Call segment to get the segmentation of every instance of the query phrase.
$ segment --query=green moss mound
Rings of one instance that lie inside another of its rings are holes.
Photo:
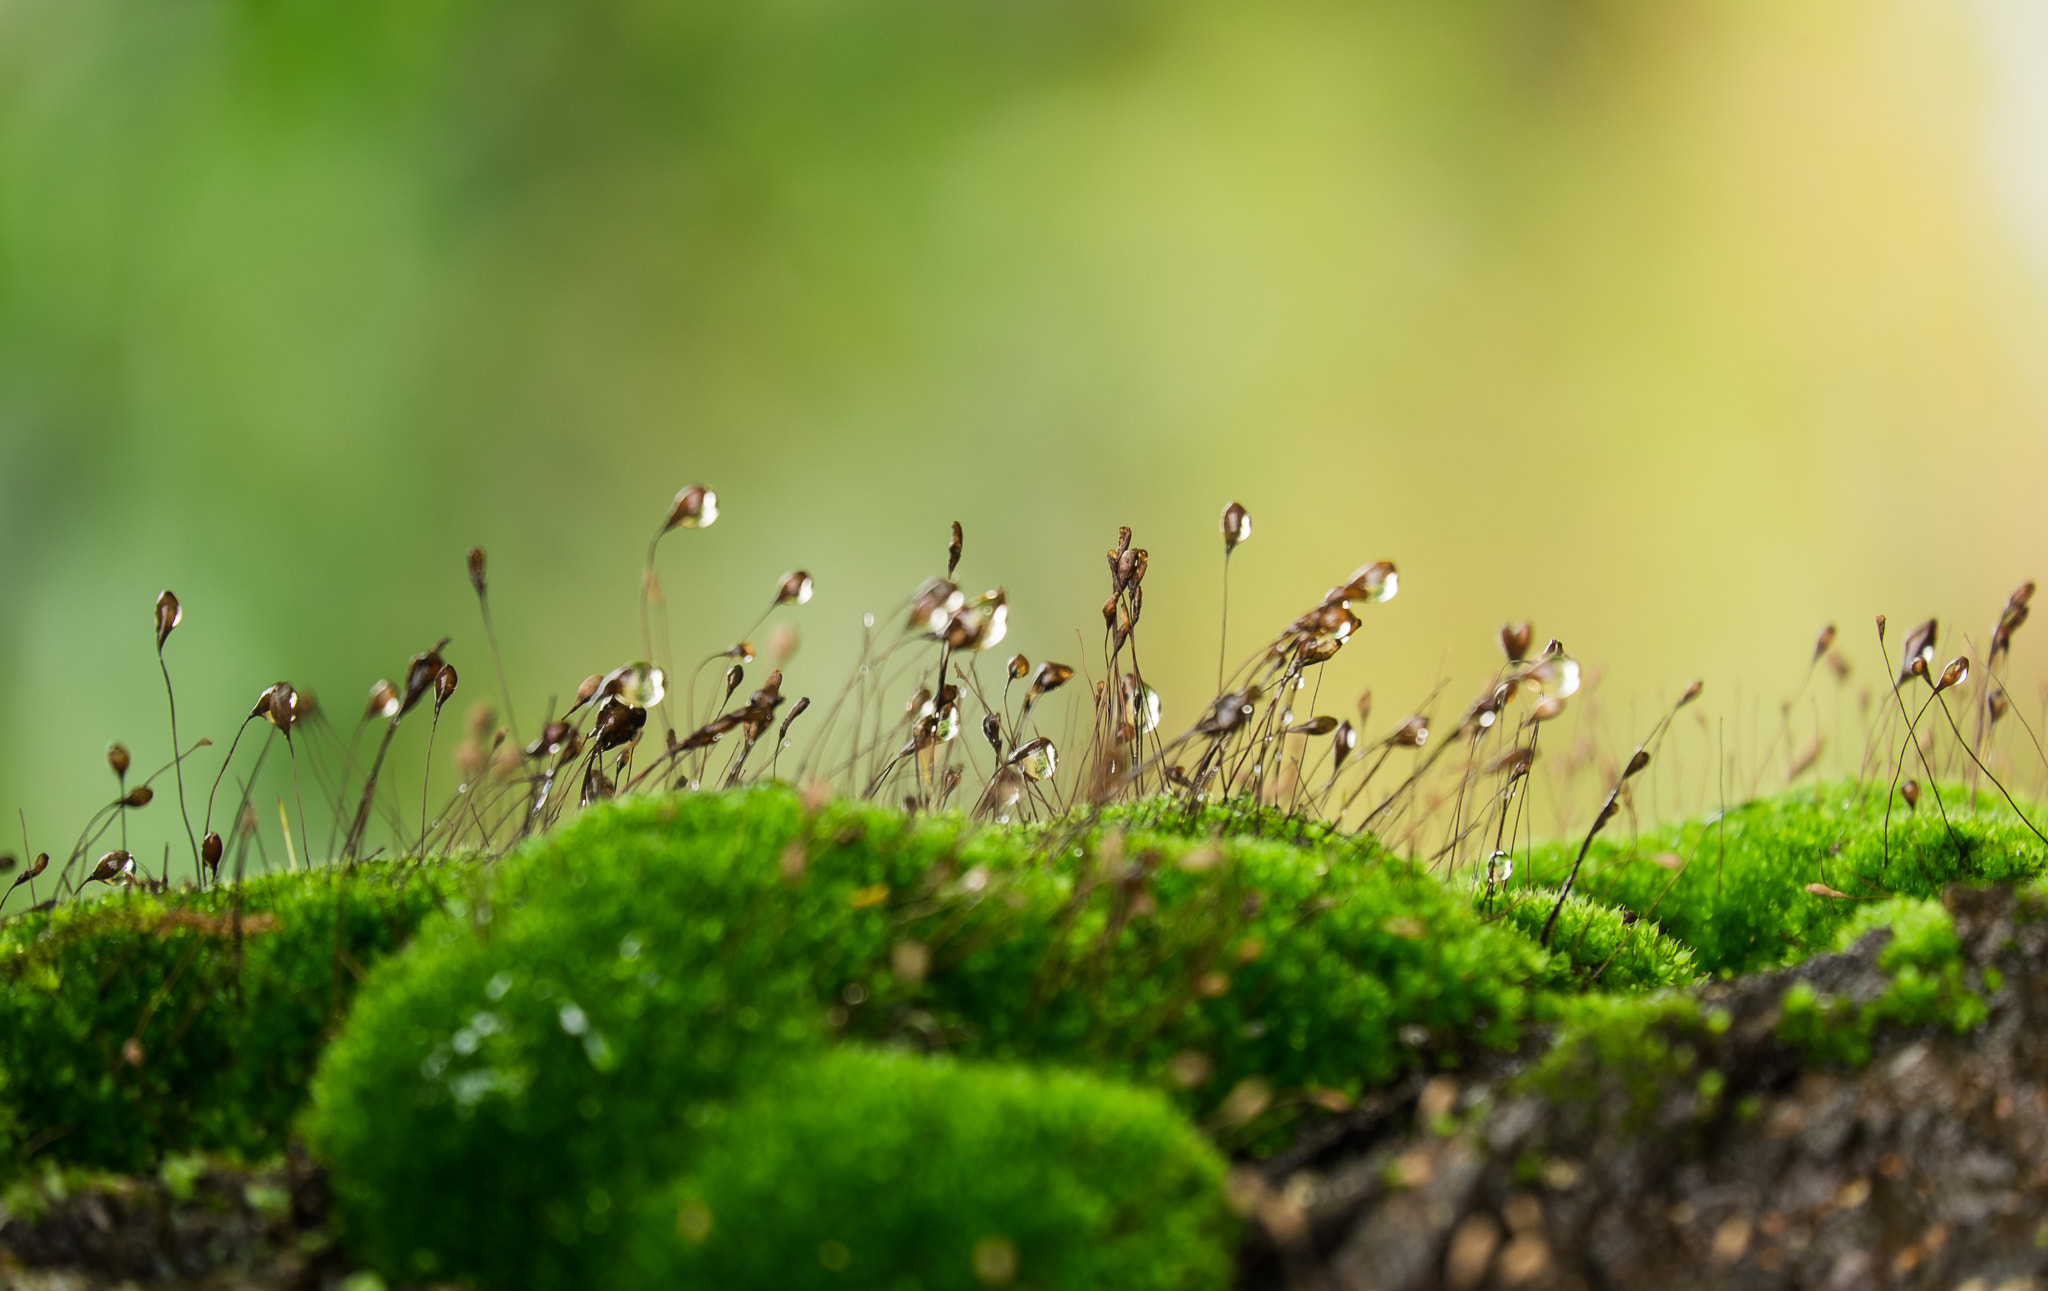
[[[630,1289],[685,1286],[819,1290],[853,1285],[911,1291],[974,1291],[993,1285],[1059,1288],[1063,1291],[1196,1291],[1228,1285],[1235,1225],[1222,1203],[1222,1162],[1190,1125],[1159,1096],[1077,1075],[843,1050],[794,1070],[745,1101],[707,1133],[695,1166],[637,1217],[627,1275],[609,1285]]]
[[[231,889],[157,897],[128,893],[12,919],[0,927],[0,1170],[28,1160],[134,1171],[151,1168],[165,1151],[210,1150],[256,1159],[280,1152],[324,1044],[354,995],[360,973],[405,942],[440,897],[437,869],[367,866],[352,874],[334,871],[268,876],[243,886],[239,921]]]
[[[1182,1087],[1188,1109],[1204,1113],[1247,1080],[1279,1090],[1318,1088],[1356,1093],[1429,1059],[1470,1046],[1511,1044],[1531,1006],[1527,985],[1544,974],[1548,959],[1528,941],[1477,916],[1463,896],[1416,866],[1380,852],[1329,853],[1268,841],[1109,833],[1077,841],[1049,857],[1018,851],[982,863],[990,885],[970,900],[907,921],[905,934],[930,948],[935,968],[912,1001],[954,1031],[954,1048],[1006,1060],[1051,1062]]]
[[[1051,851],[1039,840],[840,804],[809,813],[791,791],[767,788],[622,805],[594,813],[507,863],[480,904],[442,921],[372,982],[321,1072],[309,1129],[327,1160],[357,1248],[394,1274],[468,1276],[491,1288],[591,1284],[614,1257],[617,1201],[688,1166],[701,1131],[780,1066],[837,1038],[948,1049],[962,1056],[1075,1067],[1168,1088],[1187,1110],[1246,1142],[1277,1130],[1326,1088],[1352,1092],[1476,1044],[1513,1042],[1533,1005],[1527,986],[1550,962],[1529,940],[1480,917],[1464,894],[1391,857],[1342,861],[1288,844],[1204,841],[1104,831]]]
[[[593,813],[509,863],[487,895],[427,930],[412,953],[374,978],[316,1081],[309,1133],[331,1170],[354,1249],[398,1277],[459,1275],[493,1288],[601,1286],[615,1258],[617,1207],[681,1169],[700,1130],[784,1063],[822,1045],[827,1018],[820,997],[888,951],[892,921],[884,901],[864,894],[914,879],[946,853],[951,837],[883,812],[832,811],[812,822],[827,846],[815,857],[791,856],[795,880],[783,877],[783,853],[797,834],[799,810],[790,794],[710,795]]]
[[[1884,784],[1839,783],[1787,793],[1627,837],[1605,836],[1595,841],[1578,880],[1577,891],[1598,903],[1617,905],[1654,920],[1692,951],[1701,971],[1724,974],[1754,971],[1800,960],[1830,948],[1864,903],[1896,895],[1934,898],[1946,884],[2011,881],[2039,874],[2048,864],[2048,847],[1991,791],[1970,795],[1955,786],[1943,786],[1947,822],[1926,790],[1916,812],[1895,804],[1887,828]],[[1537,847],[1515,877],[1520,887],[1555,885],[1563,880],[1577,852],[1577,842],[1561,841]]]

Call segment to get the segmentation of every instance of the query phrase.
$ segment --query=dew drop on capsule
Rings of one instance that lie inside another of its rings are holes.
[[[1140,688],[1134,714],[1136,729],[1140,735],[1149,734],[1159,727],[1161,720],[1161,699],[1157,690],[1146,684]]]

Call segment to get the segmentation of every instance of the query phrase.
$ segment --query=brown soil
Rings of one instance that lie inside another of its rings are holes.
[[[45,1183],[31,1215],[0,1212],[0,1287],[10,1291],[103,1291],[138,1285],[206,1291],[327,1291],[341,1287],[352,1270],[328,1235],[325,1173],[297,1152],[276,1168],[252,1171],[209,1166],[176,1196],[160,1178],[107,1176],[75,1190]]]

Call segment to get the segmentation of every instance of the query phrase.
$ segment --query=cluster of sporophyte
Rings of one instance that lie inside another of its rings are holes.
[[[641,573],[639,658],[601,668],[539,705],[514,704],[498,652],[486,555],[478,547],[466,559],[499,694],[470,706],[458,735],[438,745],[453,760],[458,783],[436,800],[432,772],[441,719],[463,686],[445,635],[373,685],[350,730],[310,690],[283,680],[262,687],[207,775],[212,738],[181,744],[168,647],[189,637],[185,605],[168,590],[157,599],[152,626],[171,716],[173,757],[132,784],[126,747],[108,747],[118,791],[53,866],[45,851],[14,876],[33,904],[75,899],[97,884],[163,889],[179,879],[169,858],[155,868],[129,844],[130,817],[153,804],[163,778],[174,781],[192,866],[184,880],[205,887],[260,869],[376,855],[500,854],[598,801],[784,780],[924,814],[958,810],[978,821],[1016,823],[1126,806],[1146,812],[1158,829],[1371,830],[1420,855],[1435,821],[1452,870],[1515,799],[1541,725],[1555,721],[1580,683],[1579,665],[1555,642],[1535,653],[1527,624],[1502,629],[1505,664],[1456,723],[1454,740],[1432,743],[1429,711],[1407,714],[1374,735],[1371,693],[1359,696],[1354,717],[1315,712],[1327,666],[1365,625],[1360,612],[1393,599],[1400,581],[1391,561],[1364,564],[1218,678],[1217,690],[1177,737],[1163,726],[1164,703],[1139,663],[1149,554],[1124,527],[1107,556],[1100,659],[1072,663],[993,654],[1009,635],[1010,600],[1001,586],[973,596],[958,582],[966,535],[953,523],[944,567],[882,616],[866,615],[860,651],[836,695],[815,704],[784,676],[799,643],[792,613],[811,600],[815,581],[801,568],[780,577],[759,616],[729,644],[677,664],[659,561],[664,538],[718,521],[718,495],[700,484],[679,492],[655,528]],[[414,800],[390,784],[391,755],[405,733],[419,728],[428,771]],[[266,766],[287,781],[278,794],[279,831],[268,834],[254,805]],[[1250,517],[1235,503],[1224,512],[1224,566],[1250,533]],[[539,723],[523,728],[516,714],[539,707]]]

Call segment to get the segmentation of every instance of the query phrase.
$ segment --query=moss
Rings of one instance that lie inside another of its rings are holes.
[[[1943,788],[1951,823],[1946,825],[1928,793],[1915,813],[1896,806],[1886,827],[1883,785],[1838,783],[1743,804],[1727,811],[1647,831],[1635,838],[1603,837],[1590,850],[1577,889],[1594,900],[1622,906],[1659,921],[1665,932],[1691,948],[1702,971],[1721,974],[1755,971],[1802,959],[1829,948],[1863,903],[1808,891],[1812,883],[1855,897],[1902,895],[1935,898],[1949,882],[2009,881],[2037,875],[2048,862],[2048,848],[2001,802],[1983,793],[1973,799],[1953,786]],[[1557,883],[1568,870],[1578,845],[1568,839],[1536,848],[1515,879],[1522,886]]]
[[[1780,1040],[1815,1057],[1856,1067],[1868,1061],[1870,1050],[1870,1032],[1861,1023],[1860,1011],[1849,1001],[1817,991],[1811,983],[1803,980],[1792,983],[1781,998],[1779,1018],[1774,1031]]]
[[[1229,1283],[1234,1224],[1222,1203],[1222,1162],[1187,1122],[1157,1096],[1071,1074],[843,1051],[796,1067],[743,1102],[711,1129],[687,1175],[640,1209],[625,1273],[605,1285],[620,1287],[830,1288],[851,1285],[957,1291],[1002,1284],[1109,1291],[1221,1288]]]
[[[1729,1025],[1726,1011],[1702,1006],[1693,993],[1671,992],[1639,997],[1591,996],[1567,1002],[1556,1040],[1543,1057],[1517,1080],[1517,1088],[1560,1102],[1593,1102],[1617,1090],[1632,1121],[1647,1117],[1683,1079],[1703,1071],[1703,1050],[1709,1059]],[[1726,1082],[1695,1082],[1696,1093],[1710,1093],[1718,1103]]]
[[[839,804],[809,815],[786,789],[636,803],[593,813],[505,866],[486,907],[442,922],[411,955],[377,975],[321,1073],[311,1125],[361,1249],[394,1273],[466,1274],[494,1287],[590,1283],[612,1244],[609,1201],[683,1167],[700,1131],[777,1066],[837,1038],[949,1048],[964,1056],[1071,1066],[1169,1087],[1185,1106],[1245,1140],[1270,1132],[1322,1088],[1354,1093],[1447,1051],[1517,1038],[1547,958],[1528,940],[1479,919],[1466,899],[1406,862],[1347,863],[1279,842],[1210,842],[1113,831],[1048,856],[1042,841]]]
[[[330,871],[266,877],[244,887],[239,940],[230,890],[153,897],[131,894],[12,919],[0,930],[0,1145],[9,1164],[28,1158],[127,1170],[147,1170],[165,1151],[205,1149],[257,1159],[280,1151],[320,1052],[356,989],[356,974],[403,943],[438,899],[438,872],[382,866],[349,875]]]
[[[698,1136],[747,1090],[824,1043],[825,1004],[859,968],[885,958],[893,939],[889,894],[907,888],[949,852],[952,837],[887,813],[833,808],[809,824],[805,839],[821,846],[785,856],[801,825],[793,796],[765,791],[744,796],[710,795],[591,813],[508,864],[486,898],[429,928],[411,954],[374,976],[316,1081],[309,1137],[332,1169],[335,1192],[355,1251],[394,1275],[460,1276],[493,1288],[602,1285],[617,1246],[615,1207],[682,1168]]]
[[[1962,1035],[1984,1024],[1988,1017],[1987,1004],[1965,981],[1965,965],[1950,913],[1938,902],[1916,898],[1898,898],[1864,907],[1838,933],[1837,948],[1845,950],[1873,931],[1885,930],[1889,936],[1878,957],[1879,967],[1891,975],[1891,983],[1878,998],[1862,1006],[1815,990],[1804,980],[1788,988],[1780,1004],[1779,1037],[1814,1056],[1858,1067],[1868,1060],[1876,1031],[1885,1025],[1903,1028],[1940,1026]],[[1995,973],[1986,973],[1985,989],[1996,990]]]
[[[1635,998],[1602,994],[1558,1001],[1559,1032],[1549,1051],[1519,1079],[1519,1087],[1558,1102],[1593,1104],[1616,1094],[1632,1127],[1687,1096],[1695,1120],[1719,1115],[1729,1092],[1728,1077],[1720,1068],[1732,1015],[1690,993],[1661,993]],[[1878,953],[1878,965],[1892,980],[1878,997],[1863,1004],[1817,990],[1808,979],[1792,979],[1779,997],[1775,1034],[1778,1041],[1814,1060],[1857,1066],[1867,1062],[1881,1029],[1940,1026],[1962,1034],[1984,1023],[1987,1006],[1965,981],[1965,966],[1951,917],[1940,903],[1916,897],[1862,905],[1836,929],[1836,949],[1846,949],[1871,932],[1882,930],[1888,941]],[[1738,1117],[1754,1106],[1746,1096],[1734,1105]]]
[[[1413,1027],[1441,1046],[1512,1043],[1530,1006],[1528,987],[1544,973],[1547,959],[1528,941],[1478,918],[1463,899],[1416,866],[1382,854],[1335,856],[1274,842],[1231,840],[1218,844],[1132,832],[1106,847],[1077,846],[1045,861],[985,834],[978,839],[994,888],[971,906],[909,921],[905,933],[935,948],[937,968],[915,1001],[957,1029],[957,1046],[983,1056],[1077,1065],[1144,1081],[1169,1080],[1196,1056],[1207,1076],[1184,1095],[1191,1110],[1207,1111],[1243,1081],[1258,1080],[1277,1090],[1317,1087],[1356,1092],[1420,1063]]]
[[[1019,832],[1025,836],[1070,835],[1080,828],[1085,834],[1104,829],[1132,831],[1191,840],[1260,839],[1320,850],[1339,855],[1353,853],[1367,857],[1383,850],[1372,835],[1349,832],[1335,824],[1298,815],[1291,816],[1246,794],[1226,801],[1205,800],[1191,805],[1177,798],[1153,797],[1120,801],[1086,813],[1027,827]]]
[[[1567,897],[1551,937],[1552,956],[1540,981],[1552,989],[1574,991],[1602,989],[1624,995],[1692,985],[1702,977],[1690,949],[1666,934],[1656,923],[1619,908],[1595,902],[1576,892]],[[1554,890],[1522,887],[1487,895],[1482,884],[1474,893],[1475,905],[1485,917],[1497,918],[1529,941],[1537,941],[1556,901]]]

